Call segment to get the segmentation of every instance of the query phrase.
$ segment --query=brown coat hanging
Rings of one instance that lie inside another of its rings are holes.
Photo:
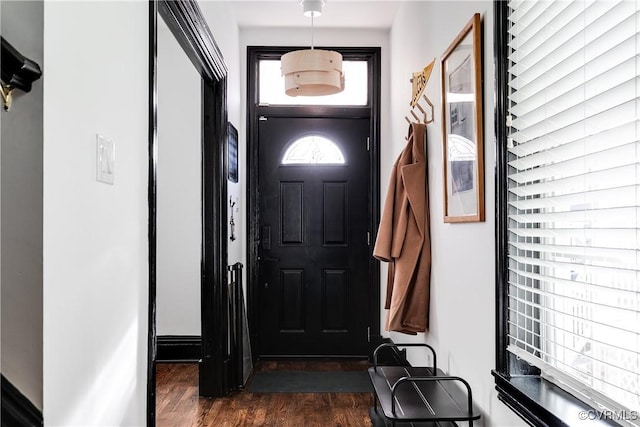
[[[378,259],[389,263],[385,308],[389,309],[386,330],[412,334],[428,330],[431,257],[426,158],[424,153],[425,127],[424,123],[410,123],[408,143],[393,166],[388,190],[385,202],[373,255]]]

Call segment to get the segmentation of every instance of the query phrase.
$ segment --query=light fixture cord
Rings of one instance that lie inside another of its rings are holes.
[[[315,49],[314,48],[314,18],[315,12],[312,12],[311,15],[311,50]]]

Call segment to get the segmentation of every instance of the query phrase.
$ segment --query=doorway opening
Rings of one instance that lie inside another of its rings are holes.
[[[345,66],[364,76],[351,85],[344,83],[352,92],[323,97],[288,98],[268,89],[278,87],[268,75],[279,68],[279,60],[283,54],[296,49],[291,47],[249,47],[248,51],[247,132],[247,196],[248,200],[247,271],[248,282],[247,291],[249,326],[254,357],[320,357],[368,356],[381,339],[379,320],[379,264],[371,255],[379,218],[380,66],[380,48],[326,48],[342,53]]]
[[[221,54],[197,4],[165,0],[149,1],[149,146],[148,186],[149,218],[148,232],[149,250],[149,285],[147,417],[147,426],[154,426],[156,419],[156,373],[157,351],[156,310],[157,216],[157,165],[158,161],[157,112],[158,101],[157,88],[157,43],[158,19],[163,19],[201,78],[202,107],[201,112],[202,217],[201,305],[201,358],[198,366],[200,395],[210,397],[227,395],[229,388],[227,361],[228,320],[226,310],[227,306],[227,177],[228,173],[227,142],[226,68]]]

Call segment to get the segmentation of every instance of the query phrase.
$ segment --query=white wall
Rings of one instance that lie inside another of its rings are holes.
[[[46,2],[44,10],[44,246],[44,418],[46,426],[141,426],[146,424],[148,277],[147,210],[148,111],[148,2]],[[115,186],[96,182],[96,133],[112,139],[116,148]]]
[[[158,121],[157,211],[157,317],[157,335],[201,335],[201,318],[200,314],[202,222],[201,183],[201,77],[161,17],[158,21],[157,61]]]
[[[427,2],[405,2],[398,13],[391,32],[391,77],[393,84],[390,101],[393,112],[391,119],[392,145],[383,146],[383,170],[387,172],[404,145],[407,125],[403,117],[408,113],[408,102],[411,96],[411,86],[408,82],[411,73],[420,70],[436,57],[436,64],[425,92],[435,106],[435,122],[427,127],[428,174],[432,245],[431,311],[429,332],[412,337],[396,333],[390,333],[395,342],[411,341],[426,342],[434,346],[438,354],[440,367],[450,374],[466,378],[471,384],[475,401],[483,412],[482,424],[489,426],[520,426],[526,424],[496,398],[493,378],[490,372],[495,366],[495,337],[494,208],[495,201],[494,186],[494,125],[493,6],[491,1],[431,1]],[[484,140],[486,221],[481,223],[447,224],[443,223],[442,135],[440,77],[440,57],[476,11],[482,14],[484,29]],[[412,363],[421,363],[417,358]]]
[[[0,279],[2,283],[1,329],[2,347],[2,374],[28,398],[38,409],[42,409],[43,380],[42,363],[42,305],[43,289],[42,266],[42,229],[43,213],[42,196],[43,186],[42,165],[43,79],[35,81],[30,93],[15,90],[13,106],[9,112],[1,110],[2,123],[1,134],[1,217],[2,221]],[[20,52],[43,67],[43,1],[22,2],[16,1],[3,1],[0,5],[2,17],[2,36]]]

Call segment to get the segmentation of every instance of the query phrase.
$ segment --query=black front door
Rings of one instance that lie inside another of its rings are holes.
[[[259,201],[260,223],[259,268],[259,355],[367,355],[370,280],[369,275],[369,155],[367,146],[370,124],[369,119],[327,118],[276,118],[259,121]],[[332,164],[323,163],[332,157]]]

